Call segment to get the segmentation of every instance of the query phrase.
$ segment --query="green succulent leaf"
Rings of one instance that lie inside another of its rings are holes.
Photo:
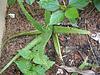
[[[69,0],[69,5],[70,7],[74,7],[78,9],[82,9],[88,5],[89,1],[90,0]]]
[[[64,12],[60,10],[58,11],[57,11],[53,13],[52,14],[51,16],[49,25],[54,25],[59,23],[64,20]]]
[[[49,69],[54,64],[54,62],[49,60],[49,58],[45,55],[45,47],[52,34],[52,30],[51,29],[50,30],[48,30],[45,33],[43,33],[43,35],[41,35],[41,37],[43,40],[41,40],[41,42],[33,48],[32,52],[33,51],[33,55],[34,55],[33,61],[34,63],[45,66],[45,69]],[[45,41],[44,41],[45,40]]]
[[[68,34],[68,33],[75,34],[91,34],[91,32],[89,31],[76,28],[70,27],[66,27],[58,26],[54,26],[54,31],[55,33],[59,33]]]
[[[34,53],[33,54],[36,54],[34,55],[34,59],[33,60],[34,63],[36,63],[36,64],[40,64],[41,66],[42,64],[46,64],[47,65],[46,61],[43,60],[47,59],[46,56],[38,51],[38,52],[33,51]],[[39,53],[38,52],[39,52]]]
[[[29,61],[22,58],[16,61],[15,62],[18,67],[21,71],[21,72],[25,74],[25,72],[26,74],[28,70],[29,71],[31,69],[32,65]]]
[[[45,30],[45,32],[41,34],[40,38],[43,39],[41,41],[37,46],[39,46],[41,50],[42,50],[43,49],[44,50],[46,45],[52,34],[52,26],[48,26],[47,30]],[[34,47],[38,48],[36,46]],[[43,48],[41,49],[41,46]],[[44,42],[44,40],[45,40],[45,41]]]
[[[33,62],[37,64],[42,65],[46,68],[44,69],[49,69],[51,67],[53,67],[51,66],[55,63],[52,61],[50,61],[48,57],[44,54],[42,54],[37,52],[33,54],[35,54],[33,61]]]
[[[32,3],[36,0],[25,0],[27,4],[32,5]]]
[[[35,65],[32,67],[32,71],[33,69],[36,73],[37,71],[37,75],[45,75],[46,69],[41,65]],[[30,74],[33,75],[35,74]]]
[[[23,0],[18,0],[19,6],[20,4],[21,9],[29,22],[38,30],[42,32],[44,31],[43,25],[42,25],[39,23],[34,19],[33,18],[28,12],[25,8],[23,4]]]
[[[37,65],[30,63],[30,61],[22,58],[16,61],[15,62],[18,67],[24,75],[45,75],[45,73],[46,69],[41,65]]]
[[[26,59],[30,59],[30,61],[33,57],[33,55],[31,51],[29,50],[28,50],[23,49],[19,51],[19,54],[25,58]]]
[[[7,0],[7,4],[10,6],[14,5],[16,2],[16,0]]]
[[[49,11],[57,11],[55,10],[59,9],[59,4],[58,0],[40,0],[39,3],[41,7]]]
[[[68,8],[65,13],[66,18],[70,19],[74,19],[79,17],[79,14],[76,8]]]
[[[46,71],[44,67],[41,65],[35,65],[33,64],[31,69],[27,71],[28,72],[23,75],[45,75],[45,71]]]
[[[100,10],[100,0],[93,0],[95,6],[98,10],[99,12]]]
[[[27,71],[27,72],[23,74],[25,75],[38,75],[37,72],[33,71]]]
[[[60,44],[59,40],[58,35],[56,32],[53,36],[53,40],[55,49],[57,53],[60,58],[60,60],[63,60],[62,57],[61,51]]]
[[[42,40],[40,36],[38,37],[33,40],[26,46],[24,46],[26,47],[20,50],[19,51],[19,56],[20,54],[23,58],[28,59],[32,59],[33,57],[33,55],[31,51],[30,50],[30,49],[40,42]]]

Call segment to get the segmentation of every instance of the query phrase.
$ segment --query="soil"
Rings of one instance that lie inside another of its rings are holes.
[[[60,35],[59,40],[60,38],[60,42],[64,61],[66,66],[72,66],[79,67],[79,66],[84,60],[88,55],[89,58],[89,63],[95,63],[99,65],[100,65],[100,44],[96,41],[95,41],[88,36],[86,35],[79,35],[67,34],[65,35]],[[10,37],[18,32],[26,31],[30,31],[34,29],[26,19],[22,12],[21,11],[18,5],[17,4],[7,10],[6,23],[6,30],[5,34],[4,41]],[[80,13],[80,17],[78,23],[79,28],[86,29],[94,33],[96,32],[100,32],[100,13],[95,9],[93,5],[90,5],[83,10],[84,11],[79,11]],[[17,52],[19,50],[22,48],[33,39],[33,36],[24,36],[16,38],[15,38],[11,40],[10,39],[2,50],[2,55],[0,59],[0,68],[3,68],[11,59]],[[27,8],[30,12],[31,15],[40,22],[43,23],[43,15],[44,11],[39,8],[37,4],[34,5],[30,8],[28,5]],[[46,54],[48,55],[51,60],[55,60],[58,65],[60,64],[59,60],[57,60],[56,54],[54,50],[54,48],[52,44],[52,38],[48,43],[46,50],[47,51]],[[22,75],[22,73],[20,72],[15,64],[13,64],[1,75]],[[56,73],[58,68],[55,64],[51,69],[47,71],[46,75],[56,75]],[[94,68],[89,67],[88,69],[94,70],[98,75],[99,75],[100,71],[99,68],[94,69]],[[13,13],[17,16],[14,18],[10,18],[12,17],[8,16],[9,13]],[[32,14],[31,12],[36,12]],[[93,53],[91,51],[92,49]],[[70,75],[70,73],[68,74]],[[63,75],[65,75],[64,73]],[[33,7],[35,8],[32,8]],[[38,13],[40,14],[37,14]]]

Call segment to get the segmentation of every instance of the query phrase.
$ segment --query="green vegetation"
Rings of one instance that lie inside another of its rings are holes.
[[[63,63],[62,55],[60,47],[59,40],[58,38],[60,34],[70,34],[68,33],[75,34],[91,34],[91,32],[86,30],[84,30],[77,28],[77,19],[79,18],[79,15],[78,10],[81,9],[82,9],[88,5],[89,1],[87,0],[70,0],[69,2],[65,2],[65,0],[63,0],[63,4],[60,4],[58,0],[41,0],[38,2],[41,8],[45,9],[44,18],[45,22],[44,20],[45,25],[41,24],[34,19],[28,12],[25,8],[24,4],[24,0],[17,0],[18,3],[22,11],[26,17],[29,22],[30,22],[32,26],[36,28],[37,32],[38,30],[39,32],[38,36],[34,39],[24,48],[18,51],[17,55],[0,71],[0,75],[5,69],[7,69],[14,61],[15,63],[23,74],[26,75],[45,75],[45,72],[55,64],[55,61],[51,61],[45,54],[45,47],[50,38],[53,38],[54,46],[56,51],[58,55],[58,56],[62,62]],[[70,22],[73,25],[71,26],[76,26],[76,27],[67,27],[59,26],[58,23],[61,23],[66,17]],[[100,9],[100,4],[98,6],[98,2],[100,3],[100,1],[96,0],[94,0],[94,3],[98,10]],[[25,0],[27,4],[28,3],[30,5],[37,0]],[[15,0],[8,0],[8,4],[10,5],[14,5],[12,4],[15,3]],[[34,34],[35,36],[35,31]]]

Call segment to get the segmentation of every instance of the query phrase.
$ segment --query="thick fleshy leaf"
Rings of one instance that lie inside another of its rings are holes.
[[[61,61],[62,60],[63,62],[61,51],[60,44],[59,40],[58,35],[56,32],[54,35],[53,33],[53,40],[55,49]]]
[[[58,0],[40,0],[39,3],[41,7],[49,11],[54,11],[58,9],[59,9],[59,4]]]
[[[49,69],[51,67],[53,67],[51,66],[55,63],[52,61],[50,61],[48,57],[44,54],[38,53],[34,53],[35,55],[33,61],[33,62],[37,64],[42,65],[46,68],[44,69]]]
[[[44,50],[46,45],[52,34],[52,30],[48,31],[46,31],[46,32],[42,34],[44,35],[41,35],[42,40],[43,39],[39,44],[34,47],[32,51],[33,51],[34,59],[33,57],[33,62],[37,64],[45,66],[45,69],[49,69],[54,63],[54,62],[49,60],[49,59],[45,54],[45,50]],[[44,40],[45,40],[45,41],[44,42]]]
[[[27,71],[27,72],[23,74],[25,75],[38,75],[37,72],[33,71]]]
[[[40,52],[39,48],[38,50],[33,49],[35,50],[33,51],[34,57],[33,62],[40,65],[45,64],[47,65],[48,64],[44,62],[47,62],[43,60],[48,58],[41,52]],[[42,51],[43,51],[43,50],[42,49]]]
[[[16,63],[18,68],[20,69],[22,73],[27,73],[27,71],[29,71],[31,69],[32,65],[29,61],[22,58],[14,62]]]
[[[37,75],[45,75],[46,69],[41,65],[36,65],[32,67],[32,71],[33,69],[36,73],[37,71]]]
[[[58,26],[54,26],[54,32],[57,33],[70,34],[68,33],[75,34],[91,34],[91,32],[89,31],[76,28],[70,27],[66,27]]]
[[[17,66],[21,71],[24,75],[45,75],[45,73],[46,69],[41,65],[36,65],[29,62],[31,61],[27,60],[26,60],[22,58],[14,62],[18,65]]]
[[[89,0],[69,0],[69,5],[70,7],[74,7],[78,9],[83,9],[83,7],[87,6],[89,2]]]
[[[32,5],[32,3],[36,0],[25,0],[27,4]]]
[[[99,12],[100,10],[100,0],[93,0],[95,6],[98,10]]]
[[[19,56],[20,54],[23,58],[28,59],[32,59],[33,57],[33,55],[31,51],[29,50],[42,40],[40,36],[39,36],[33,40],[26,46],[24,46],[26,47],[20,50],[19,51]]]
[[[64,12],[59,10],[60,11],[57,11],[53,13],[52,14],[51,16],[49,25],[54,25],[59,23],[64,20]]]
[[[66,18],[70,19],[74,19],[79,17],[79,14],[76,8],[68,8],[65,13]]]
[[[42,32],[44,31],[43,25],[42,25],[35,20],[28,12],[25,8],[23,4],[23,1],[25,0],[17,0],[21,8],[21,9],[29,22],[38,30]]]
[[[30,70],[26,71],[28,72],[23,75],[45,75],[45,73],[46,69],[41,65],[35,65],[33,64]]]
[[[33,55],[31,51],[29,50],[23,49],[19,51],[19,54],[26,59],[30,59],[30,61],[33,57]]]

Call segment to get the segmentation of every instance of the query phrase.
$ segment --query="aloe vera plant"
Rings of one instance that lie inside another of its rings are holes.
[[[36,21],[28,12],[25,8],[24,3],[23,5],[24,1],[25,0],[17,0],[20,7],[22,11],[26,17],[27,19],[31,24],[33,26],[39,31],[39,35],[34,39],[24,48],[18,51],[18,53],[4,68],[0,71],[0,75],[4,70],[6,70],[14,61],[15,63],[23,74],[26,75],[45,75],[45,72],[51,67],[52,67],[55,62],[48,59],[50,58],[45,55],[45,48],[47,43],[51,37],[52,36],[54,44],[55,49],[58,55],[58,56],[63,63],[62,55],[60,47],[59,39],[58,38],[60,34],[70,34],[68,33],[77,34],[91,34],[91,32],[86,30],[83,30],[78,28],[72,27],[68,27],[58,26],[58,22],[59,23],[65,19],[66,16],[67,18],[73,20],[74,18],[74,20],[79,17],[79,15],[76,7],[74,8],[72,6],[74,1],[72,0],[72,4],[71,2],[68,8],[68,9],[61,10],[60,8],[60,4],[59,4],[58,0],[40,0],[39,3],[41,7],[45,9],[44,19],[45,25],[43,25]],[[69,13],[73,11],[74,10],[76,12],[74,13]],[[87,4],[88,3],[84,4],[86,6]],[[31,5],[32,3],[32,2],[30,3]],[[34,3],[34,0],[32,0],[33,1]],[[75,0],[77,1],[79,0]],[[82,7],[84,7],[83,5]],[[53,7],[55,8],[52,8]],[[18,58],[20,59],[17,59]]]

